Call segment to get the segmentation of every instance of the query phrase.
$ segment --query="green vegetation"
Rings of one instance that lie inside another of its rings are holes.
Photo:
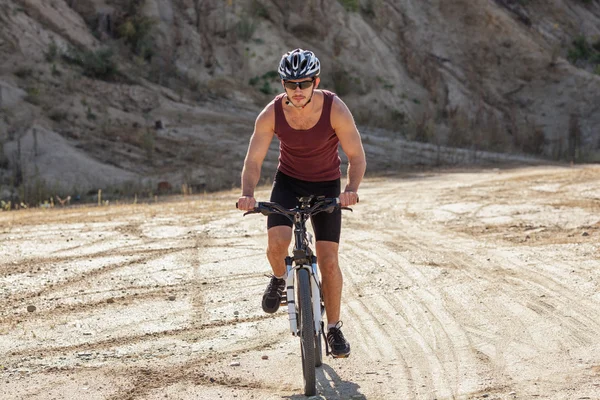
[[[251,14],[257,17],[264,19],[270,19],[270,15],[268,9],[258,0],[253,0],[250,2],[249,9]]]
[[[55,77],[58,77],[62,75],[62,74],[57,68],[56,64],[54,63],[53,62],[51,69],[51,75]]]
[[[156,23],[153,19],[143,16],[135,15],[128,18],[120,24],[117,30],[118,37],[122,39],[129,47],[132,52],[147,61],[151,60],[154,55],[154,50],[155,46],[154,39],[152,35],[153,29]]]
[[[90,106],[87,107],[86,118],[90,121],[95,121],[97,118],[96,114],[93,113]]]
[[[280,79],[277,71],[272,70],[267,72],[261,76],[252,77],[249,81],[250,86],[261,86],[257,89],[265,94],[272,94],[276,93],[276,89],[273,89],[271,85],[278,83]]]
[[[600,66],[600,39],[591,45],[585,36],[581,35],[573,39],[572,46],[568,51],[567,59],[573,64],[585,65],[590,63],[593,67],[595,72],[598,71],[598,67]]]
[[[256,22],[252,18],[245,13],[237,23],[236,26],[237,37],[244,42],[248,42],[253,36],[256,30],[257,26]]]
[[[54,110],[49,114],[49,118],[54,121],[59,123],[68,118],[68,113],[65,111],[61,110]]]
[[[314,23],[300,22],[300,23],[293,25],[289,30],[293,35],[300,39],[305,40],[316,39],[322,36],[318,28]]]
[[[36,87],[28,87],[26,93],[27,91],[27,95],[25,97],[25,101],[29,102],[30,104],[39,105],[41,104],[40,95],[40,89]]]
[[[103,48],[95,51],[83,50],[72,48],[69,52],[63,56],[66,61],[71,64],[77,65],[83,68],[83,74],[91,78],[109,81],[115,79],[119,73],[117,65],[113,58],[114,54],[113,50],[109,48]]]
[[[352,80],[349,73],[341,67],[336,67],[332,70],[331,74],[333,81],[333,85],[335,93],[341,96],[347,95],[351,90],[352,84]]]
[[[53,41],[49,44],[47,52],[45,54],[45,58],[47,62],[54,62],[59,55],[59,49],[58,47],[54,41]]]
[[[18,77],[22,79],[26,79],[33,75],[33,71],[31,68],[25,67],[19,67],[15,72],[14,74]]]
[[[359,6],[360,4],[359,0],[338,0],[347,11],[352,12],[356,12],[359,10]]]
[[[373,18],[376,17],[374,0],[367,0],[365,1],[360,3],[360,10],[363,15],[369,18]]]
[[[376,79],[378,83],[380,83],[384,89],[388,90],[392,90],[393,89],[395,85],[388,82],[383,78],[379,76]]]

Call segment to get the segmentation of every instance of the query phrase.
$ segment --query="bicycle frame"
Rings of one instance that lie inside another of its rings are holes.
[[[295,240],[294,242],[293,257],[286,257],[287,280],[286,281],[290,330],[293,335],[298,335],[297,316],[295,300],[296,272],[298,269],[303,268],[307,270],[310,278],[313,310],[314,328],[317,335],[321,333],[322,327],[321,321],[324,312],[324,308],[321,303],[322,296],[321,287],[317,263],[317,257],[314,255],[310,246],[311,239],[309,237],[310,233],[306,230],[306,223],[310,216],[307,214],[296,211],[293,215],[294,236]],[[311,197],[298,199],[301,203],[300,210],[309,208]]]

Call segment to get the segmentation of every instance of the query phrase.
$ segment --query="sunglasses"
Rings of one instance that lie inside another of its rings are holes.
[[[302,91],[303,90],[310,88],[313,84],[315,79],[313,78],[312,80],[299,82],[284,81],[284,84],[285,88],[292,90],[297,90],[295,89],[299,87]]]

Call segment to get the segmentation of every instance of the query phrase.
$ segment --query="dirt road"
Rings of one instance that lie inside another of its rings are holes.
[[[569,168],[547,167],[443,173],[433,172],[368,179],[361,188],[361,203],[346,215],[340,255],[345,279],[343,314],[345,334],[354,348],[351,358],[344,360],[327,359],[317,375],[321,399],[600,399],[600,166]],[[285,310],[269,317],[260,310],[260,298],[266,282],[264,216],[244,216],[233,208],[237,191],[151,204],[0,212],[0,397],[4,399],[186,399],[303,399],[299,342],[289,334]],[[256,197],[266,199],[268,191],[264,188]]]

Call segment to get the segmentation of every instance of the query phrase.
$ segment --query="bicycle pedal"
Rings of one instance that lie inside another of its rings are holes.
[[[350,353],[339,355],[334,355],[332,352],[331,354],[332,358],[340,359],[349,358],[350,354]]]

